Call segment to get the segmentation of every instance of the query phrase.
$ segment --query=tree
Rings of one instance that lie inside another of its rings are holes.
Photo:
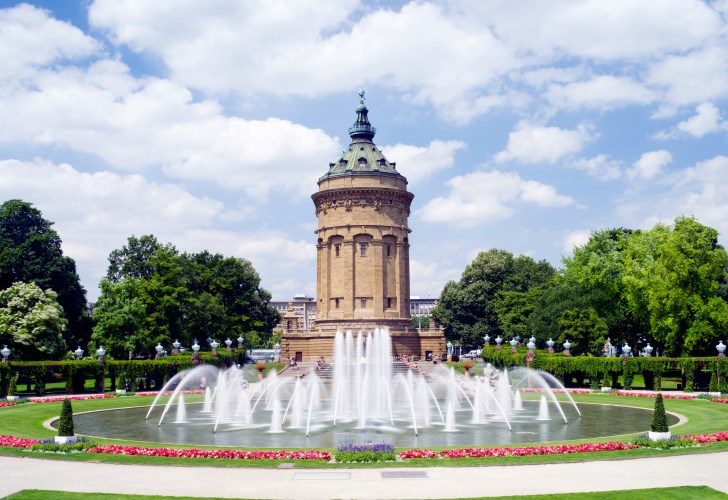
[[[7,289],[0,291],[0,335],[2,342],[10,345],[19,358],[31,360],[52,358],[62,355],[67,347],[62,335],[66,327],[66,321],[63,315],[63,311],[57,301],[57,294],[51,290],[42,291],[36,284],[17,282]]]
[[[669,355],[695,355],[712,351],[711,346],[728,326],[728,304],[718,295],[719,285],[726,277],[727,253],[717,242],[717,231],[698,222],[694,218],[677,217],[672,228],[659,224],[649,231],[636,233],[630,237],[624,252],[625,272],[623,280],[627,304],[634,316],[656,341],[663,345]]]
[[[175,338],[185,345],[191,345],[194,339],[214,338],[220,341],[229,338],[245,337],[248,347],[271,343],[272,329],[280,319],[279,313],[270,306],[270,293],[260,287],[260,278],[250,262],[244,259],[223,256],[205,251],[195,254],[179,254],[171,244],[160,245],[154,236],[148,235],[138,238],[132,236],[123,249],[113,251],[109,258],[110,265],[94,317],[98,323],[94,331],[94,341],[108,344],[107,350],[117,355],[128,350],[136,352],[150,352],[158,342],[168,346]],[[248,342],[248,337],[256,343]]]
[[[471,264],[466,267],[459,282],[451,281],[446,284],[441,295],[439,304],[433,311],[433,318],[444,327],[446,337],[450,340],[458,340],[465,346],[482,346],[484,334],[493,337],[504,333],[504,327],[512,334],[522,331],[525,320],[533,310],[532,303],[547,287],[555,272],[553,268],[545,261],[537,262],[526,256],[513,257],[511,253],[504,250],[493,249],[479,253]]]
[[[571,342],[570,352],[574,354],[585,354],[600,355],[607,338],[608,332],[607,326],[603,319],[600,318],[593,309],[569,309],[564,311],[559,320],[560,332],[557,343],[562,344],[567,340]]]
[[[572,286],[578,286],[585,295],[581,301],[581,308],[593,308],[599,317],[603,319],[609,329],[609,336],[616,339],[622,339],[629,342],[634,342],[639,331],[644,331],[630,313],[625,297],[623,280],[624,270],[623,250],[634,231],[622,228],[594,231],[584,246],[576,248],[572,257],[563,258],[563,283]]]
[[[74,436],[73,410],[71,402],[69,398],[64,398],[62,405],[60,417],[59,419],[58,436],[65,437]]]
[[[7,201],[0,206],[0,289],[7,289],[17,282],[34,283],[43,290],[52,289],[55,293],[68,321],[68,327],[64,333],[66,342],[71,345],[85,345],[90,335],[91,325],[86,309],[85,289],[81,286],[74,260],[63,255],[60,236],[52,228],[53,223],[43,219],[41,212],[29,203],[16,199]]]
[[[657,432],[662,433],[669,432],[669,428],[667,422],[666,412],[665,411],[663,397],[661,393],[658,393],[656,397],[655,402],[653,416],[651,424],[651,432]]]
[[[142,284],[141,280],[130,278],[118,283],[112,283],[107,280],[101,280],[101,292],[93,316],[96,322],[91,338],[94,347],[103,346],[111,359],[125,359],[128,352],[137,353],[143,352],[148,349],[150,341],[145,333],[144,324],[146,316],[146,307],[142,299],[141,292]]]

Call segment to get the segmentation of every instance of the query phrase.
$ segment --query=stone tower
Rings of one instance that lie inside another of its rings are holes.
[[[423,357],[429,352],[436,355],[444,351],[444,338],[440,330],[425,332],[412,328],[409,307],[410,288],[408,215],[414,195],[407,191],[407,179],[396,170],[396,164],[388,161],[373,142],[376,130],[369,121],[362,89],[355,123],[349,129],[351,143],[336,162],[330,163],[328,172],[318,180],[318,191],[312,195],[317,219],[317,299],[316,330],[308,333],[287,334],[283,341],[290,355],[295,354],[305,360],[322,355],[331,355],[335,331],[369,332],[381,327],[389,328],[395,354]]]

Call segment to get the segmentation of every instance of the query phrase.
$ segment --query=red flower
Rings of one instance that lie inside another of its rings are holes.
[[[409,450],[400,452],[399,456],[404,459],[409,458],[481,458],[515,456],[548,455],[592,452],[626,450],[638,448],[637,445],[619,442],[609,442],[605,443],[586,443],[570,445],[562,445],[527,447],[476,448],[443,450],[438,453],[430,450]]]
[[[0,436],[0,446],[17,447],[22,448],[26,448],[30,447],[34,444],[40,442],[40,440],[23,438],[18,438],[10,436]]]
[[[98,453],[180,458],[211,458],[226,459],[259,460],[331,460],[332,456],[329,452],[317,450],[287,451],[249,451],[230,449],[213,450],[201,449],[188,449],[158,448],[111,445],[92,447],[87,451],[91,453]]]

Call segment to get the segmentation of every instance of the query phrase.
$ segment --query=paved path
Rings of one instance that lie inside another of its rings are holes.
[[[704,485],[728,493],[728,452],[663,457],[643,459],[562,464],[483,467],[389,469],[315,470],[145,466],[56,461],[27,458],[0,457],[0,497],[27,488],[88,492],[244,498],[299,499],[376,499],[445,498],[559,493],[692,485]]]

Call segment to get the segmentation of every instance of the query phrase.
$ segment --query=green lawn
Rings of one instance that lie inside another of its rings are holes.
[[[468,466],[543,463],[647,457],[657,455],[702,453],[708,451],[728,450],[728,441],[699,447],[659,451],[647,449],[563,455],[445,460],[420,459],[382,464],[325,464],[319,461],[302,461],[294,463],[296,468],[322,467],[328,468],[353,467],[360,468],[375,467],[450,466],[454,464]],[[687,400],[665,399],[666,411],[680,414],[687,418],[687,423],[671,428],[672,432],[677,435],[711,433],[728,430],[728,404],[716,403],[704,400]],[[61,403],[39,403],[0,408],[0,435],[42,439],[52,438],[54,431],[42,427],[44,422],[59,415]],[[212,465],[226,467],[276,467],[279,461],[259,461],[192,459],[183,459],[79,453],[70,455],[34,454],[38,458],[54,460],[91,461],[118,463],[184,465]],[[132,396],[107,399],[79,401],[73,401],[74,412],[80,412],[151,404],[153,398]],[[591,394],[587,395],[574,395],[574,400],[598,404],[613,404],[646,408],[653,408],[654,398],[612,396],[608,394]],[[0,454],[27,457],[29,452],[16,448],[0,447]],[[104,439],[96,439],[101,444],[115,444],[149,446],[149,443]],[[629,441],[634,435],[624,435],[585,440],[582,442],[611,441]],[[524,393],[524,399],[539,398],[538,394]],[[181,448],[193,448],[199,446],[177,446]]]
[[[604,492],[523,496],[491,497],[501,500],[605,500],[611,499],[630,500],[661,500],[726,499],[728,495],[705,486],[687,487],[661,488]],[[140,500],[187,500],[193,498],[200,500],[201,497],[144,496],[132,495],[88,493],[75,493],[58,491],[38,490],[25,490],[5,497],[6,500],[86,500],[98,498],[117,500],[135,499]],[[221,500],[213,497],[206,497],[201,500]]]

